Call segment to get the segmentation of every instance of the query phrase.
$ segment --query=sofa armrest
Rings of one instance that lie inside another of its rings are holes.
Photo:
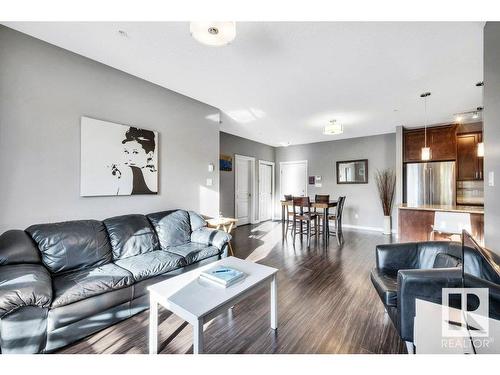
[[[417,243],[413,242],[408,243],[376,245],[376,260],[377,268],[387,272],[396,274],[401,269],[413,269],[418,268],[418,248]]]
[[[6,315],[21,307],[32,306],[43,308],[49,307],[52,301],[52,282],[50,274],[44,266],[31,264],[18,264],[14,265],[0,266],[0,319]]]
[[[413,342],[413,331],[415,312],[415,299],[420,299],[441,304],[442,300],[442,288],[454,288],[461,287],[461,268],[442,268],[440,269],[423,269],[401,270],[398,273],[398,294],[397,298],[398,304],[398,328],[401,338],[405,341]]]
[[[203,227],[192,232],[191,235],[191,242],[199,243],[217,247],[221,252],[225,246],[230,241],[232,237],[227,233],[220,230]]]

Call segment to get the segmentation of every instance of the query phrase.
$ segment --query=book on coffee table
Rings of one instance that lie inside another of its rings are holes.
[[[222,266],[218,266],[202,272],[199,276],[214,283],[222,286],[227,287],[235,283],[246,276],[246,274],[236,269],[228,267]]]

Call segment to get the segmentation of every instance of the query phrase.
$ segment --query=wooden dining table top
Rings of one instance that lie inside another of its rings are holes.
[[[334,207],[336,206],[338,201],[336,200],[331,200],[327,203],[323,202],[317,202],[311,201],[311,207],[316,208],[325,208]],[[293,205],[293,201],[291,200],[281,200],[281,205],[284,206],[289,206]]]

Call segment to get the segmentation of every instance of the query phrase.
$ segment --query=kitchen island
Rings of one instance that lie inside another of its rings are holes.
[[[398,231],[399,241],[403,242],[418,241],[430,241],[433,229],[435,212],[454,212],[470,214],[472,236],[477,240],[479,244],[483,245],[484,229],[484,208],[480,206],[436,205],[422,205],[414,206],[403,204],[399,206],[398,223]],[[435,233],[434,239],[439,240],[448,238]]]

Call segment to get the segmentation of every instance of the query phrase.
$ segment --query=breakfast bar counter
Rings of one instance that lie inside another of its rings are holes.
[[[484,230],[484,207],[480,206],[433,205],[428,205],[410,206],[403,204],[399,206],[398,221],[398,237],[401,242],[424,241],[428,241],[432,239],[439,240],[443,240],[449,238],[446,236],[442,236],[438,233],[433,233],[433,229],[436,212],[452,212],[470,214],[470,220],[471,234],[479,244],[483,244]]]

